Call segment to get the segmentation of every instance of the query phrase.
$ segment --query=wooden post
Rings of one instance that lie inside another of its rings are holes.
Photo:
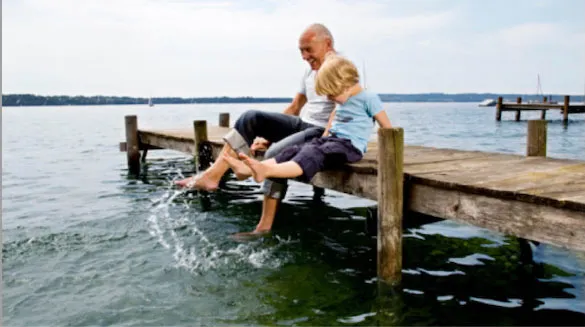
[[[131,174],[136,174],[136,175],[140,173],[140,161],[139,142],[137,122],[137,116],[133,115],[125,116],[126,147],[128,168]]]
[[[546,111],[548,111],[544,109],[542,110],[541,111],[541,115],[540,119],[544,120],[545,118],[546,120]],[[548,103],[548,98],[549,97],[545,96],[543,98],[543,103]]]
[[[230,125],[230,114],[228,113],[220,113],[219,116],[219,126],[222,127],[229,127]]]
[[[569,107],[570,101],[570,96],[566,95],[567,96],[564,96],[563,115],[563,122],[564,124],[568,124]]]
[[[544,120],[528,120],[527,145],[527,156],[537,156],[546,157],[547,147],[547,122]]]
[[[521,110],[517,109],[519,110],[516,110],[515,121],[520,121],[521,114]],[[522,103],[522,99],[521,97],[517,97],[517,104],[521,104]]]
[[[501,113],[503,100],[502,97],[498,97],[496,107],[496,119],[497,121],[501,121]]]
[[[378,224],[377,247],[377,274],[380,281],[390,284],[399,284],[401,280],[402,260],[402,226],[403,204],[403,163],[404,133],[402,128],[379,128],[378,133],[378,172],[377,176]]]
[[[194,151],[193,156],[194,154],[195,163],[199,170],[205,169],[209,163],[206,159],[203,153],[203,142],[208,141],[207,126],[207,121],[203,120],[197,120],[193,122],[194,130]]]

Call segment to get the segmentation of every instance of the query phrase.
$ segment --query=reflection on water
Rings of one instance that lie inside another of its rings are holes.
[[[376,251],[374,202],[327,191],[322,201],[313,201],[311,187],[297,183],[291,184],[270,236],[243,243],[234,241],[228,235],[253,229],[260,214],[262,195],[256,182],[227,179],[220,190],[211,194],[174,189],[172,181],[195,172],[191,160],[168,151],[150,151],[147,165],[141,176],[128,176],[124,154],[118,152],[117,145],[123,138],[123,115],[138,114],[140,127],[191,127],[193,118],[216,121],[218,112],[231,111],[233,120],[248,106],[182,106],[82,108],[3,108],[3,323],[9,326],[123,325],[127,326],[194,325],[581,325],[585,325],[585,255],[542,244],[532,247],[531,261],[524,258],[526,244],[515,238],[447,220],[406,213],[404,222],[403,283],[398,289],[379,289],[376,278]],[[525,149],[525,122],[493,122],[493,112],[480,110],[467,104],[391,104],[385,104],[396,125],[405,127],[406,143],[474,150],[522,153]],[[549,123],[549,155],[558,157],[584,159],[583,120],[576,116],[565,130],[556,120]],[[259,109],[282,110],[280,105],[268,104]]]

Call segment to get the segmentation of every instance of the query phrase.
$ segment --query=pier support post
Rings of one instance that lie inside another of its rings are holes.
[[[222,127],[229,127],[230,125],[230,114],[228,113],[220,113],[219,116],[219,126]]]
[[[498,97],[496,107],[496,121],[501,121],[501,116],[503,99],[502,97]]]
[[[545,118],[546,120],[546,111],[548,111],[544,109],[542,110],[541,111],[541,115],[540,119],[544,120]],[[543,103],[548,103],[548,97],[544,96],[543,99]]]
[[[379,128],[378,133],[378,173],[377,177],[378,223],[377,246],[377,274],[379,280],[388,284],[395,285],[401,283],[402,257],[402,230],[403,208],[403,165],[404,133],[402,128]]]
[[[199,171],[206,169],[209,165],[210,161],[210,154],[205,153],[206,148],[204,142],[208,141],[207,126],[207,121],[203,120],[197,120],[193,122],[194,130],[194,159]]]
[[[564,96],[563,113],[563,124],[568,124],[569,107],[570,101],[570,96],[566,95]]]
[[[537,156],[546,157],[547,147],[547,122],[544,120],[528,120],[527,145],[527,156]]]
[[[139,175],[140,171],[140,161],[139,142],[137,122],[137,116],[134,115],[125,116],[126,147],[127,159],[128,168],[131,174]]]
[[[527,147],[526,156],[532,157],[530,156],[546,157],[547,149],[547,124],[546,120],[528,120],[527,141]],[[533,262],[533,255],[530,243],[531,242],[536,245],[539,245],[539,242],[526,240],[528,239],[520,238],[518,239],[520,251],[520,261],[527,265],[531,265]]]
[[[515,121],[520,121],[521,115],[521,111],[519,108],[517,111],[516,109]],[[517,104],[521,104],[522,103],[522,99],[521,97],[517,97]]]

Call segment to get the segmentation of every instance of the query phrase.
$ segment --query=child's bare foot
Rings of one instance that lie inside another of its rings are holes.
[[[218,187],[218,182],[212,180],[204,171],[203,173],[187,178],[177,181],[175,181],[175,185],[184,188],[190,188],[207,191],[215,191]]]
[[[249,167],[243,162],[227,154],[222,157],[223,160],[225,160],[232,170],[236,176],[237,180],[243,180],[248,179],[251,175],[251,171]]]
[[[243,153],[239,153],[240,160],[241,158],[243,162],[243,163],[248,166],[255,181],[259,183],[264,181],[266,179],[267,167],[261,162],[250,157]]]

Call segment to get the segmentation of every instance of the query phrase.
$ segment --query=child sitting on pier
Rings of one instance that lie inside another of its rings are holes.
[[[310,181],[317,172],[360,160],[367,149],[367,143],[372,131],[374,124],[372,117],[379,123],[382,128],[391,128],[391,124],[378,95],[363,89],[359,83],[358,71],[354,64],[346,58],[335,55],[325,60],[316,77],[316,93],[325,96],[339,104],[331,114],[328,125],[322,137],[314,139],[304,144],[292,146],[284,149],[275,157],[260,162],[243,153],[237,154],[242,161],[228,155],[223,157],[237,176],[252,176],[256,182],[261,182],[267,178],[293,178],[300,177],[305,181]]]

